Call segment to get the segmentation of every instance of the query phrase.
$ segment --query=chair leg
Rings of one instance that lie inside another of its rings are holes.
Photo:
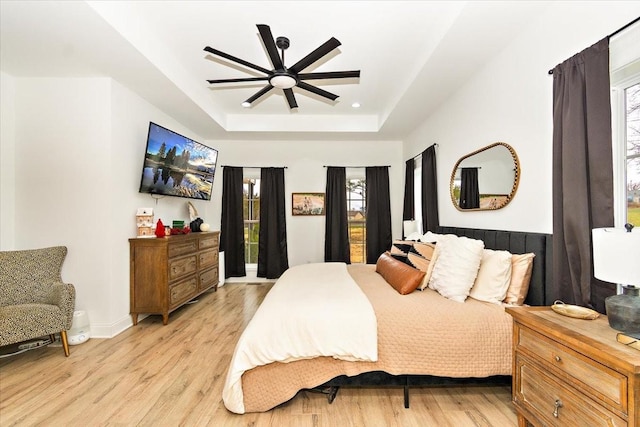
[[[55,334],[50,334],[49,336],[51,343],[54,343],[55,341]]]
[[[70,354],[68,340],[67,335],[67,331],[62,330],[60,334],[61,334],[61,339],[64,351],[66,357],[69,357]]]

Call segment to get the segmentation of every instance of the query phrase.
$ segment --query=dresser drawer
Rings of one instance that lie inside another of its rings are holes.
[[[205,268],[217,265],[218,261],[218,250],[207,250],[209,251],[200,252],[198,256],[199,256],[199,264],[200,268]]]
[[[218,267],[214,267],[214,268],[201,272],[199,276],[199,290],[202,291],[209,288],[217,285],[219,281],[219,276]]]
[[[197,293],[197,280],[194,276],[193,278],[171,285],[169,289],[169,301],[170,309],[189,299]]]
[[[171,281],[190,274],[194,273],[197,269],[196,255],[191,255],[193,256],[189,256],[170,260],[168,266],[169,264],[169,280]]]
[[[212,236],[202,237],[199,240],[199,249],[213,248],[217,248],[218,246],[218,235],[216,232],[216,234]]]
[[[168,244],[168,257],[170,258],[186,254],[193,253],[197,251],[197,245],[196,240],[188,240],[186,241],[182,241],[172,242]]]
[[[581,394],[554,378],[552,372],[541,367],[532,359],[516,354],[516,382],[514,392],[514,403],[535,415],[539,422],[544,425],[557,426],[623,427],[628,425],[626,420],[607,410],[596,402]]]
[[[519,328],[517,350],[528,352],[541,360],[547,365],[552,366],[583,384],[581,388],[585,393],[593,395],[623,412],[627,411],[627,377],[570,349],[527,328]]]

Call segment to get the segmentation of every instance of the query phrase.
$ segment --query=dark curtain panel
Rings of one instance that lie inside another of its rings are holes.
[[[478,168],[461,168],[461,184],[459,206],[462,209],[472,209],[480,207],[480,199],[478,179]]]
[[[221,222],[220,251],[224,251],[225,255],[225,278],[246,276],[245,265],[244,231],[243,224],[243,170],[239,167],[223,167],[223,181],[222,204]]]
[[[284,168],[261,168],[260,188],[260,226],[259,233],[258,254],[257,277],[264,277],[270,279],[276,279],[289,267],[288,262],[286,225]]]
[[[546,285],[553,286],[552,296],[565,302],[590,307],[604,313],[604,298],[615,293],[615,286],[593,278],[591,228],[613,226],[613,195],[612,150],[608,39],[603,40],[555,67],[553,72],[553,282]]]
[[[366,254],[367,264],[376,264],[379,256],[383,253],[391,248],[392,240],[390,203],[389,175],[387,166],[366,167]]]
[[[346,173],[344,167],[327,167],[327,175],[325,201],[325,262],[341,262],[350,263],[350,252],[347,217],[346,182]]]
[[[414,192],[415,194],[414,181],[415,161],[413,158],[406,161],[405,176],[404,200],[403,211],[403,220],[415,220]]]
[[[439,226],[438,209],[437,180],[436,158],[435,145],[433,145],[422,152],[422,218],[423,232],[431,231],[436,233]]]

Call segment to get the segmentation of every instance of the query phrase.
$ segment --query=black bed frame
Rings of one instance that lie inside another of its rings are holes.
[[[552,259],[551,253],[552,243],[551,235],[541,233],[446,227],[438,227],[437,234],[454,234],[484,241],[486,249],[507,250],[514,254],[535,253],[530,287],[524,304],[535,306],[549,305],[552,303],[545,283],[550,283],[552,271],[551,265]],[[392,375],[382,371],[373,371],[350,377],[343,375],[335,378],[322,385],[310,390],[326,394],[329,402],[333,402],[340,387],[348,386],[361,387],[379,387],[384,386],[403,387],[404,393],[404,407],[409,409],[409,387],[415,387],[480,384],[480,385],[495,384],[511,384],[511,376],[496,376],[485,378],[456,378],[438,377],[426,375]]]

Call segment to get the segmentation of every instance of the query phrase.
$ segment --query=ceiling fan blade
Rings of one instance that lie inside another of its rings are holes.
[[[291,109],[297,108],[298,106],[292,89],[290,88],[288,89],[284,89],[284,93]]]
[[[360,70],[356,71],[352,71],[330,72],[324,72],[308,73],[298,74],[298,79],[301,80],[329,79],[338,78],[360,78]]]
[[[339,41],[333,37],[332,38],[303,58],[291,67],[290,66],[289,71],[293,73],[298,73],[317,61],[321,58],[329,53],[336,48],[342,44]]]
[[[259,77],[243,78],[225,79],[211,80],[207,80],[207,82],[211,84],[224,83],[248,82],[255,81],[262,81],[267,80],[270,78],[267,76],[263,77]]]
[[[281,71],[284,67],[282,60],[279,55],[272,33],[269,26],[262,24],[258,24],[257,26],[262,39],[272,64],[276,70],[280,69]]]
[[[257,65],[253,64],[241,59],[225,53],[213,48],[206,46],[204,50],[214,55],[216,55],[245,66],[256,70],[266,74],[272,74],[272,70],[268,70]]]
[[[256,93],[245,101],[245,102],[250,104],[252,103],[267,93],[272,89],[274,88],[270,83]]]
[[[338,98],[339,96],[319,88],[311,85],[302,81],[301,81],[296,85],[301,89],[303,89],[318,95],[329,99],[333,101],[334,100]]]

